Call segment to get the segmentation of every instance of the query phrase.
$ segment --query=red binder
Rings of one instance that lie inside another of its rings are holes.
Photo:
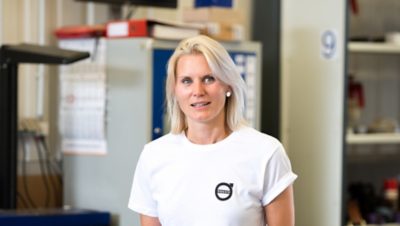
[[[104,25],[78,25],[74,26],[67,26],[56,29],[55,32],[56,37],[61,38],[75,38],[96,37],[103,37],[105,34],[106,29]]]
[[[112,38],[133,37],[145,37],[149,36],[147,20],[143,19],[139,20],[135,19],[136,20],[131,20],[115,21],[107,23],[106,28],[106,35],[108,38]]]

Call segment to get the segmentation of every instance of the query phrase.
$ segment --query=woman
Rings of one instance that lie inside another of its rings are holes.
[[[280,142],[247,126],[243,118],[245,94],[245,84],[228,53],[219,43],[205,36],[198,36],[181,41],[168,63],[168,71],[166,89],[168,111],[171,122],[171,133],[145,145],[137,166],[128,207],[140,214],[142,226],[258,226],[267,224],[271,226],[285,226],[294,225],[294,213],[292,184],[297,176],[292,172],[290,163]]]

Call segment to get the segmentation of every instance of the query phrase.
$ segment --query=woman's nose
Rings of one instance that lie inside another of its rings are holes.
[[[193,87],[193,94],[197,96],[205,95],[204,94],[205,90],[204,88],[204,84],[201,82],[194,82]]]

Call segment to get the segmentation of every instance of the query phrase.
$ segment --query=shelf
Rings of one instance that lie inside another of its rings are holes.
[[[348,134],[346,139],[348,144],[400,144],[400,133],[379,133],[375,134]]]
[[[388,43],[384,43],[364,42],[349,42],[348,47],[350,52],[369,53],[381,53],[396,54],[400,54],[400,45],[397,45]]]
[[[382,224],[368,224],[365,226],[400,226],[400,224],[398,223],[386,223]]]

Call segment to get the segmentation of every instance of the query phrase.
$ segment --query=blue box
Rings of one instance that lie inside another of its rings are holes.
[[[64,209],[42,209],[38,210],[0,210],[0,226],[11,226],[111,226],[111,214],[108,212],[87,210],[73,209],[66,210]]]
[[[232,6],[232,0],[195,0],[195,8],[204,7],[210,7],[214,6],[221,7],[231,8]]]

